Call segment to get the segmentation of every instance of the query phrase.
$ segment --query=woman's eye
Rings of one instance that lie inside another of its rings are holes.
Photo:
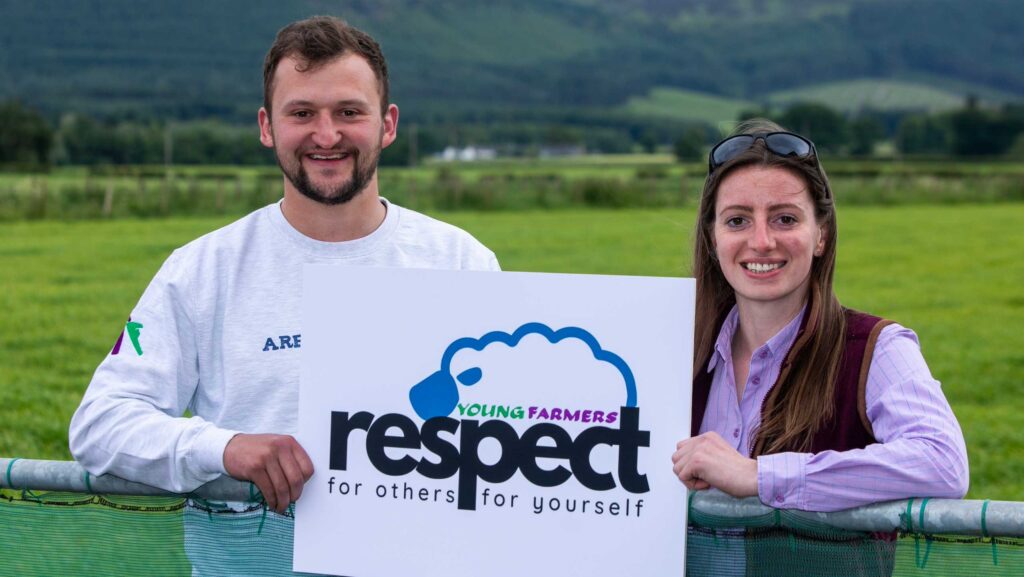
[[[740,217],[731,217],[726,220],[726,225],[730,227],[736,227],[744,225],[744,219]]]
[[[794,216],[790,215],[781,215],[778,220],[781,224],[789,226],[796,224],[798,221]]]

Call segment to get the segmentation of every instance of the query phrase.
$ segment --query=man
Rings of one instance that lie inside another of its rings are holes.
[[[286,26],[279,33],[264,63],[264,105],[258,112],[261,142],[274,150],[284,177],[284,199],[176,250],[164,264],[132,312],[128,326],[133,347],[118,345],[99,367],[70,425],[70,448],[76,459],[93,474],[108,473],[182,493],[224,474],[256,483],[270,507],[282,513],[301,493],[314,468],[307,454],[290,435],[296,431],[299,361],[301,347],[300,306],[303,263],[335,263],[344,265],[499,270],[494,254],[462,230],[391,204],[379,197],[376,168],[381,150],[395,140],[399,111],[388,99],[388,70],[379,46],[371,37],[335,18],[315,17]],[[384,303],[351,302],[339,285],[337,306],[388,306]]]

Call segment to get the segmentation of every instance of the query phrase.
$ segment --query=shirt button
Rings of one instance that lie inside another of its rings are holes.
[[[758,376],[754,376],[752,380],[753,384],[758,384],[760,383],[760,379]]]
[[[784,500],[782,495],[781,494],[777,494],[775,497],[775,501],[778,503],[782,503]]]
[[[740,429],[739,428],[735,428],[733,432],[733,436],[734,438],[738,438],[740,433]]]
[[[768,356],[768,352],[766,351],[761,351],[760,355],[759,353],[759,358],[764,359]]]

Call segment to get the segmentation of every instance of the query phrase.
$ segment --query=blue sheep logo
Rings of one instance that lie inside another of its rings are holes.
[[[622,376],[625,384],[625,401],[622,406],[637,407],[637,395],[634,377],[630,368],[620,356],[603,349],[595,337],[587,331],[578,327],[566,327],[556,331],[541,323],[533,322],[522,325],[511,334],[499,331],[490,332],[477,339],[468,337],[455,340],[446,349],[442,357],[440,370],[430,375],[412,387],[409,393],[410,402],[419,417],[425,420],[447,416],[455,410],[460,398],[458,384],[469,387],[477,384],[483,376],[483,371],[478,367],[469,368],[453,376],[451,372],[451,363],[456,353],[464,349],[480,351],[492,343],[502,343],[510,347],[516,347],[525,336],[532,334],[542,335],[552,345],[566,339],[578,339],[587,345],[596,360],[608,363],[615,367]]]

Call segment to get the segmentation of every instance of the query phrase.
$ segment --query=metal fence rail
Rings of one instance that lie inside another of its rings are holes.
[[[786,514],[843,529],[861,531],[913,530],[919,533],[1024,537],[1024,503],[1009,501],[930,499],[911,499],[880,503],[849,510],[825,513],[789,510]],[[86,493],[132,495],[174,495],[168,491],[109,475],[91,476],[77,462],[0,458],[0,488],[63,491]],[[693,512],[723,519],[743,520],[772,514],[775,510],[762,504],[756,497],[736,499],[715,491],[705,491],[694,495],[691,504]],[[222,477],[198,488],[189,495],[205,499],[231,501],[250,501],[255,491],[250,483]]]
[[[155,496],[170,496],[174,493],[152,486],[127,480],[111,475],[92,476],[75,461],[60,461],[11,458],[0,458],[0,488],[120,495]],[[251,501],[254,492],[249,482],[239,481],[229,477],[222,477],[203,485],[187,495],[218,501]]]

